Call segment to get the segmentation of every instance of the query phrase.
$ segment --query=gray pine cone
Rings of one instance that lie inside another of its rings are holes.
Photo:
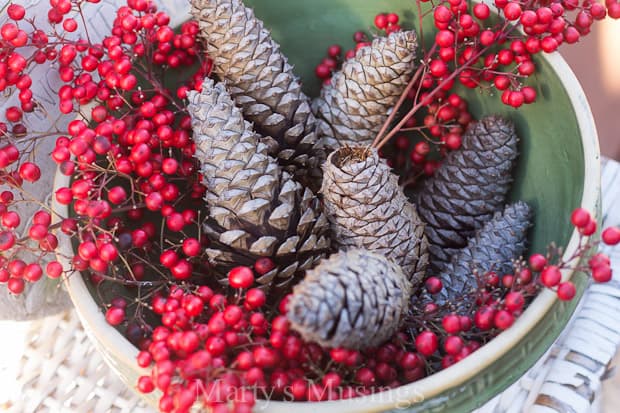
[[[449,154],[432,177],[426,180],[418,194],[417,205],[420,216],[426,224],[426,234],[430,243],[431,265],[433,271],[438,271],[449,262],[458,249],[463,248],[471,236],[503,206],[513,180],[512,173],[518,154],[518,140],[514,125],[508,120],[495,116],[489,116],[471,125],[463,136],[462,148]]]
[[[428,261],[427,242],[424,232],[424,225],[418,216],[414,206],[408,200],[399,186],[397,177],[380,157],[375,149],[343,147],[330,154],[324,166],[324,178],[321,191],[324,197],[324,210],[331,225],[333,242],[340,248],[359,247],[383,255],[398,264],[416,288],[422,280]]]
[[[522,256],[526,248],[526,238],[527,232],[532,223],[533,211],[526,202],[519,202],[506,206],[503,212],[499,212],[469,239],[467,246],[458,252],[458,253],[439,275],[444,287],[438,295],[435,302],[456,302],[458,298],[477,288],[477,278],[473,273],[474,269],[481,276],[490,271],[494,271],[500,276],[513,273],[513,261]]]
[[[322,140],[325,147],[332,149],[345,145],[356,146],[365,146],[370,145],[387,119],[390,111],[398,100],[412,76],[416,66],[415,60],[417,45],[416,33],[412,31],[391,33],[388,37],[381,37],[374,40],[371,45],[358,50],[355,57],[346,61],[340,71],[334,74],[330,84],[322,89],[320,97],[313,101],[313,110],[317,117],[317,133]]]
[[[299,332],[305,340],[317,343],[325,347],[342,347],[354,349],[375,347],[390,339],[397,331],[408,307],[411,285],[398,265],[380,255],[361,249],[353,249],[346,252],[340,252],[323,261],[315,268],[308,271],[304,280],[294,287],[293,294],[289,300],[287,314],[293,329]]]
[[[207,252],[211,261],[215,263],[222,282],[226,281],[226,273],[231,267],[239,265],[252,265],[258,257],[272,257],[277,265],[276,269],[261,277],[258,282],[266,286],[274,285],[281,286],[291,282],[295,274],[300,275],[325,255],[329,248],[328,223],[322,212],[319,201],[309,189],[305,189],[286,172],[281,170],[276,160],[267,154],[267,148],[245,120],[222,84],[215,84],[208,78],[204,81],[202,93],[193,92],[188,95],[189,103],[188,110],[192,118],[196,148],[196,158],[200,161],[207,190],[205,199],[210,208],[210,217],[203,228],[213,241]]]
[[[309,98],[302,92],[300,81],[293,73],[293,69],[261,21],[256,18],[252,10],[244,6],[241,0],[191,0],[193,16],[199,24],[208,55],[214,62],[213,71],[221,80],[225,81],[230,93],[248,121],[253,122],[257,132],[266,137],[272,137],[278,142],[279,148],[275,153],[286,170],[294,175],[299,182],[317,191],[320,186],[320,164],[325,160],[325,152],[318,146],[315,130],[315,119],[311,110]]]

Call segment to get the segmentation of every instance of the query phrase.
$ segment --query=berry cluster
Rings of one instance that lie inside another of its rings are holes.
[[[366,353],[344,349],[323,349],[315,344],[303,342],[299,335],[291,330],[286,315],[286,298],[274,309],[266,308],[266,295],[259,289],[253,288],[254,274],[249,267],[237,267],[229,273],[229,284],[238,290],[234,295],[225,296],[205,286],[189,290],[174,286],[167,295],[156,294],[152,300],[152,308],[161,318],[162,325],[155,328],[149,338],[139,341],[138,364],[143,367],[153,366],[150,375],[142,376],[138,382],[138,389],[146,394],[157,388],[163,392],[159,406],[162,411],[186,412],[197,401],[214,411],[249,412],[257,397],[273,400],[302,401],[315,401],[344,399],[396,387],[425,376],[424,357],[414,351],[404,332],[382,347]],[[113,303],[106,315],[108,321],[117,324],[124,318],[126,302]]]
[[[588,34],[594,21],[603,19],[607,14],[614,19],[620,17],[620,4],[613,0],[607,1],[605,6],[590,0],[554,0],[550,2],[494,0],[499,14],[494,17],[487,3],[477,3],[472,6],[465,0],[450,0],[437,3],[426,0],[419,3],[427,3],[427,9],[432,15],[434,25],[437,30],[432,47],[426,51],[418,70],[404,94],[410,94],[414,89],[418,98],[404,116],[393,126],[394,116],[390,118],[376,138],[373,146],[380,148],[401,131],[414,116],[428,104],[422,97],[421,88],[429,90],[423,98],[429,100],[443,91],[450,91],[457,81],[466,87],[501,93],[501,102],[515,108],[535,102],[537,93],[535,88],[526,84],[527,79],[536,72],[534,56],[542,52],[553,53],[563,43],[575,43],[580,37]],[[399,111],[406,100],[402,98],[393,113]],[[424,14],[419,16],[421,28]]]
[[[574,262],[598,247],[598,242],[590,238],[596,231],[596,222],[588,211],[580,207],[572,213],[571,222],[581,234],[578,249],[569,257],[562,257],[562,250],[554,246],[549,247],[546,255],[538,253],[532,254],[527,261],[516,262],[512,274],[498,274],[494,272],[479,274],[477,289],[457,302],[438,304],[431,299],[423,306],[415,309],[409,316],[407,323],[415,338],[416,350],[427,358],[427,369],[436,370],[445,368],[459,361],[502,331],[511,327],[516,319],[522,314],[528,302],[538,295],[542,289],[549,289],[555,292],[560,301],[571,301],[578,291],[572,281],[563,280],[562,271],[575,268]],[[611,280],[612,273],[609,257],[601,253],[597,253],[590,258],[586,264],[576,270],[592,274],[593,281],[603,283]],[[620,243],[620,229],[611,226],[603,232],[603,242],[608,245],[616,245]],[[437,276],[426,279],[425,288],[431,298],[443,289],[442,281]]]
[[[197,25],[193,22],[184,23],[178,35],[168,25],[170,17],[142,1],[129,1],[127,6],[118,9],[111,33],[101,44],[79,49],[69,45],[62,46],[61,55],[66,56],[60,70],[69,74],[63,79],[68,83],[59,90],[60,106],[71,112],[74,104],[85,105],[96,99],[98,103],[90,111],[91,124],[77,119],[69,124],[67,136],[58,137],[52,156],[64,174],[72,177],[71,186],[57,189],[55,196],[59,203],[73,206],[78,218],[76,236],[80,240],[73,262],[74,267],[82,271],[89,269],[95,282],[110,278],[125,285],[139,286],[145,275],[156,273],[158,279],[184,280],[208,270],[202,263],[202,244],[207,241],[199,239],[200,212],[201,200],[205,189],[200,183],[192,156],[195,149],[192,141],[190,120],[178,99],[184,98],[189,89],[200,89],[202,80],[210,68],[210,61],[201,61],[196,44]],[[170,84],[164,72],[193,64],[195,68],[188,83]],[[95,83],[94,73],[100,80]]]

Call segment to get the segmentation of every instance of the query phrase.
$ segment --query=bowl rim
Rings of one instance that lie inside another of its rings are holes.
[[[360,411],[381,411],[398,407],[397,403],[428,400],[470,379],[486,368],[524,338],[558,300],[557,295],[551,291],[545,290],[535,298],[525,311],[515,322],[513,326],[455,365],[422,379],[393,389],[371,395],[337,401],[311,402],[295,402],[295,411],[301,413],[314,413],[317,408],[340,413],[354,413]],[[592,113],[583,89],[570,67],[558,52],[542,54],[541,58],[545,59],[560,79],[572,105],[578,122],[584,154],[584,188],[580,206],[594,212],[599,207],[600,193],[600,153],[597,133]],[[67,289],[87,333],[94,341],[99,343],[117,359],[143,374],[148,371],[139,367],[135,362],[138,351],[120,332],[106,322],[104,315],[87,288],[83,279],[79,274],[71,273],[63,279]],[[267,411],[277,413],[290,413],[291,402],[257,400],[256,411]],[[71,240],[63,234],[60,239],[58,258],[65,268],[70,268],[68,257],[73,255]],[[564,252],[564,258],[568,259],[579,243],[579,233],[574,229]],[[69,216],[69,206],[59,204],[52,196],[52,208],[56,213],[55,220]],[[56,171],[53,184],[55,189],[68,184],[70,178]],[[563,280],[569,280],[576,271],[568,269],[562,272]]]

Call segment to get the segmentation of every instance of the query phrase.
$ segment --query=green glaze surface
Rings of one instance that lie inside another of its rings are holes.
[[[531,252],[544,252],[548,243],[567,244],[573,229],[568,223],[571,211],[580,204],[582,198],[585,166],[582,142],[576,115],[562,82],[545,59],[536,59],[537,73],[527,82],[539,92],[537,102],[517,110],[503,105],[498,96],[471,90],[459,89],[469,101],[471,111],[476,119],[489,114],[501,114],[515,121],[520,139],[521,155],[515,175],[515,183],[510,196],[512,200],[523,200],[532,205],[536,213],[535,225],[530,232]],[[326,48],[333,43],[341,44],[345,50],[353,46],[352,33],[360,29],[367,29],[378,12],[398,12],[405,27],[417,27],[417,10],[413,0],[316,0],[308,1],[246,0],[246,4],[254,8],[257,16],[265,22],[302,79],[306,92],[311,96],[316,96],[319,85],[313,73],[314,67],[325,55]],[[570,303],[556,302],[543,319],[518,346],[511,349],[476,377],[433,398],[421,402],[405,410],[400,409],[393,412],[467,412],[479,406],[512,384],[540,358],[557,337],[574,311],[577,299]],[[586,281],[585,274],[575,274],[573,278],[582,294]]]

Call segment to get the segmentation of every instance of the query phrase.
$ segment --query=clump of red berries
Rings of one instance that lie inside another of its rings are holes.
[[[254,280],[253,271],[248,267],[237,267],[229,272],[229,280],[236,285],[237,292],[225,296],[206,286],[192,288],[174,287],[166,294],[156,294],[152,299],[151,307],[161,318],[162,325],[155,328],[149,338],[141,340],[138,364],[142,367],[152,367],[150,374],[140,378],[137,385],[140,391],[148,393],[157,388],[162,391],[159,407],[164,412],[185,412],[196,402],[215,411],[238,412],[251,410],[257,394],[268,394],[273,399],[292,401],[316,401],[345,399],[396,387],[425,376],[424,352],[429,353],[434,342],[422,343],[423,337],[414,345],[408,341],[406,334],[401,333],[390,342],[369,352],[341,349],[324,349],[314,344],[304,342],[290,327],[286,315],[286,297],[274,311],[266,306],[266,296],[260,289],[250,288]],[[112,305],[106,315],[114,323],[123,322],[125,312],[121,305]]]
[[[510,328],[525,309],[526,305],[544,289],[549,289],[555,292],[560,301],[570,301],[576,296],[577,290],[573,282],[564,278],[564,271],[579,271],[591,274],[594,282],[608,282],[612,275],[609,258],[600,252],[594,255],[585,263],[583,258],[598,247],[598,241],[592,238],[597,223],[588,211],[580,207],[571,214],[571,221],[581,235],[579,245],[574,253],[567,257],[562,255],[562,250],[551,245],[545,255],[538,253],[530,255],[527,261],[519,261],[515,263],[514,272],[510,274],[498,274],[494,272],[483,274],[471,274],[478,277],[478,287],[476,291],[461,297],[460,301],[440,305],[431,300],[420,308],[415,308],[407,323],[414,335],[418,351],[427,357],[427,362],[432,370],[444,368],[462,359],[504,330]],[[425,289],[431,298],[443,289],[442,281],[436,277],[429,277],[425,283]],[[613,226],[604,231],[603,241],[610,246],[620,243],[620,229]]]

